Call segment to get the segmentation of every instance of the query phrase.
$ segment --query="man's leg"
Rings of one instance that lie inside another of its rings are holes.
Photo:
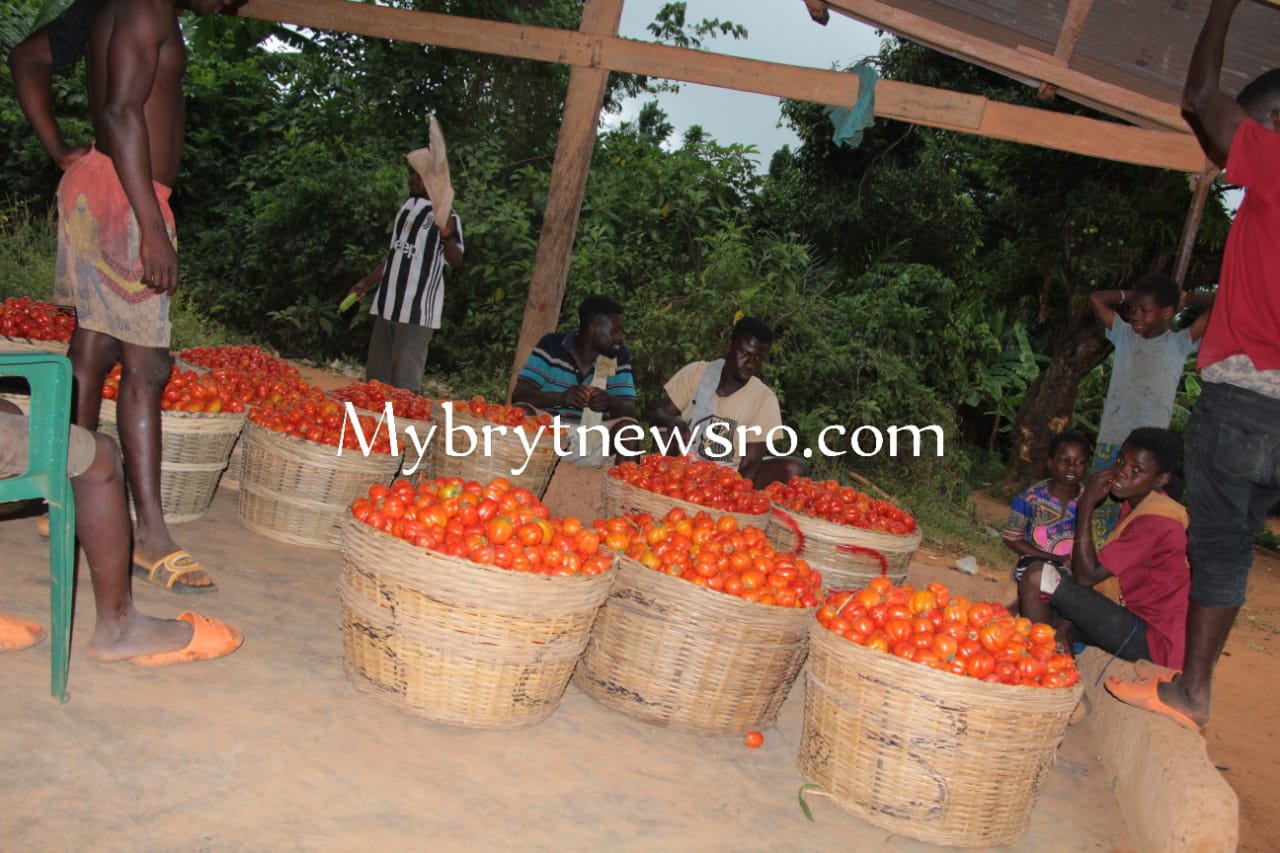
[[[1207,383],[1202,392],[1187,429],[1185,451],[1190,518],[1188,549],[1192,570],[1191,601],[1188,612],[1186,657],[1183,672],[1169,683],[1159,684],[1159,700],[1203,726],[1210,719],[1212,674],[1245,597],[1254,534],[1265,522],[1265,513],[1280,496],[1280,402],[1218,383]]]
[[[118,429],[137,516],[137,528],[134,552],[142,565],[150,566],[181,549],[170,534],[163,515],[160,492],[162,444],[161,397],[170,372],[170,357],[167,349],[122,343],[122,372],[118,402]],[[212,580],[203,569],[182,574],[175,584],[198,588],[214,586]],[[164,583],[168,578],[157,575],[156,580]]]
[[[365,377],[365,381],[379,381],[391,385],[394,351],[393,323],[375,315],[367,355]]]
[[[1149,659],[1150,652],[1146,636],[1146,625],[1140,618],[1096,590],[1079,585],[1069,573],[1056,567],[1048,570],[1046,562],[1037,562],[1027,568],[1018,586],[1021,615],[1036,622],[1054,625],[1060,632],[1056,642],[1060,648],[1070,651],[1070,633],[1074,631],[1083,641],[1130,661]],[[1049,570],[1057,573],[1059,582],[1050,594],[1043,593],[1043,574]]]
[[[389,384],[419,394],[421,389],[430,342],[433,338],[434,330],[426,327],[413,324],[395,323],[393,333],[391,378]]]
[[[76,531],[90,569],[95,598],[96,626],[89,648],[89,655],[97,660],[110,661],[184,648],[192,638],[192,626],[184,621],[156,619],[139,613],[134,607],[130,589],[130,529],[123,476],[114,442],[104,436],[81,433],[90,443],[93,450],[92,463],[71,480],[76,500]]]

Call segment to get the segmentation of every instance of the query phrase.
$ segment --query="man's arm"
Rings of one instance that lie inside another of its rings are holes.
[[[1236,130],[1249,116],[1236,101],[1221,90],[1219,81],[1223,60],[1225,40],[1231,17],[1240,0],[1213,0],[1191,57],[1184,92],[1184,101],[1194,113],[1199,138],[1207,156],[1220,166],[1224,165]]]
[[[664,391],[661,401],[651,414],[651,421],[653,425],[664,428],[677,430],[687,437],[692,433],[689,425],[681,416],[680,410]]]
[[[442,249],[445,262],[453,269],[460,267],[463,261],[463,249],[458,240],[458,218],[455,212],[450,217],[447,223],[439,228]]]
[[[1099,562],[1092,534],[1092,516],[1096,507],[1109,493],[1113,477],[1111,469],[1105,469],[1092,476],[1078,501],[1071,568],[1074,579],[1081,585],[1092,587],[1113,575]]]
[[[1205,308],[1189,327],[1192,342],[1201,340],[1207,326],[1216,294],[1191,294],[1187,296],[1185,304],[1189,306],[1201,307]]]
[[[512,403],[523,403],[543,410],[555,407],[581,410],[587,406],[593,389],[586,386],[574,386],[562,392],[555,392],[542,389],[530,379],[518,379],[512,394]]]
[[[162,44],[174,33],[175,11],[170,0],[145,0],[129,5],[127,20],[122,11],[114,24],[107,49],[107,76],[100,131],[139,226],[140,236],[139,254],[143,268],[142,282],[154,291],[173,293],[178,283],[177,256],[169,237],[154,188],[149,136],[144,107],[155,86]]]
[[[377,283],[381,281],[385,271],[386,261],[384,260],[378,267],[351,287],[348,294],[355,294],[362,297],[365,294]]]
[[[746,479],[754,482],[757,475],[766,450],[766,442],[753,442],[747,444],[742,458],[739,463],[738,472]]]
[[[9,67],[14,81],[16,94],[23,111],[50,158],[63,170],[89,151],[87,146],[68,146],[54,115],[52,88],[53,60],[48,27],[40,29],[14,48],[9,55]]]
[[[1089,305],[1095,316],[1105,329],[1111,329],[1116,315],[1115,307],[1128,301],[1130,291],[1124,290],[1106,290],[1092,292],[1089,297]]]

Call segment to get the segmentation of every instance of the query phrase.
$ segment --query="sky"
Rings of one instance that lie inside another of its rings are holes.
[[[846,66],[863,57],[878,53],[880,40],[873,29],[834,12],[825,28],[811,20],[802,0],[687,0],[686,20],[718,19],[746,26],[748,38],[736,40],[724,35],[704,40],[702,48],[718,53],[821,69]],[[718,142],[755,145],[759,151],[759,170],[767,169],[772,153],[784,145],[796,146],[799,138],[787,127],[779,127],[780,105],[777,97],[684,83],[678,93],[657,96],[675,130],[669,141],[677,145],[686,128],[697,123]],[[650,42],[653,38],[646,28],[667,0],[625,0],[619,35]],[[621,121],[634,120],[642,104],[654,96],[648,95],[625,103],[622,115],[609,117],[605,124],[614,126]]]

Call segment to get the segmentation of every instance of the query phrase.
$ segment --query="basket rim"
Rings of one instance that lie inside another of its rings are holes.
[[[1073,706],[1083,693],[1084,685],[1080,681],[1068,688],[1052,688],[1030,685],[1012,685],[990,682],[937,670],[882,652],[872,650],[836,635],[815,620],[810,627],[810,653],[818,643],[845,659],[845,664],[860,659],[873,666],[886,665],[891,672],[899,673],[907,683],[914,679],[915,683],[933,684],[945,689],[974,688],[974,695],[982,695],[983,701],[998,702],[1002,700],[1035,701],[1033,697],[1041,696],[1046,704],[1058,704],[1059,697],[1072,697]],[[1066,698],[1061,698],[1061,703],[1066,705]]]
[[[885,539],[904,547],[909,544],[913,548],[918,547],[922,540],[922,532],[918,527],[913,533],[899,534],[842,524],[817,517],[785,506],[776,502],[771,502],[771,515],[778,513],[791,518],[798,524],[802,523],[816,526],[813,531],[806,534],[833,539],[839,536],[852,536]]]
[[[343,514],[342,527],[352,527],[354,536],[367,534],[384,538],[384,544],[402,551],[406,558],[428,555],[433,558],[446,560],[457,566],[463,566],[487,576],[504,578],[517,578],[516,583],[532,583],[542,585],[549,583],[581,583],[600,582],[600,578],[608,578],[611,583],[618,573],[620,555],[616,555],[609,568],[598,575],[579,574],[559,576],[530,572],[521,572],[488,564],[478,563],[469,559],[421,547],[356,519],[349,505]]]
[[[707,604],[750,605],[755,615],[759,615],[795,611],[812,615],[822,606],[821,602],[809,608],[797,607],[784,607],[776,605],[764,604],[717,590],[699,586],[682,578],[649,568],[639,561],[620,553],[616,557],[615,564],[618,569],[618,579],[622,580],[624,568],[644,573],[644,577],[656,576],[663,579],[660,583],[674,584],[679,582],[679,587],[671,586],[683,592],[692,589],[695,600],[700,596],[706,596]]]
[[[687,512],[691,509],[714,515],[733,515],[742,518],[750,519],[748,523],[758,522],[761,530],[771,517],[771,509],[758,513],[720,508],[699,504],[651,490],[638,487],[613,474],[617,467],[608,468],[604,476],[605,488],[619,488],[624,494],[629,490],[642,495],[646,495],[670,502]]]
[[[330,450],[352,450],[363,458],[370,458],[372,454],[366,457],[359,448],[344,448],[290,435],[264,426],[252,420],[246,419],[246,425],[257,430],[270,439],[277,439],[286,443],[286,446],[304,447],[309,450],[313,450],[317,448],[326,448]],[[398,456],[389,452],[378,454],[389,459],[394,459]]]

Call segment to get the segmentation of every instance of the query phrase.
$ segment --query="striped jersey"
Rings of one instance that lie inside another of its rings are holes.
[[[440,327],[444,296],[443,270],[446,265],[442,243],[430,200],[424,196],[411,196],[402,206],[396,217],[383,277],[370,306],[370,313],[389,321],[425,326],[434,330]],[[463,249],[463,238],[460,220],[455,212],[452,217],[458,248]]]
[[[553,332],[541,338],[516,379],[530,381],[543,391],[559,393],[578,385],[588,385],[594,380],[594,362],[585,374],[580,371],[572,354],[572,347],[578,333],[576,329],[567,333]],[[637,396],[633,378],[630,353],[623,344],[616,359],[617,365],[615,375],[607,379],[606,390],[612,396],[633,399]],[[563,407],[550,407],[548,412],[580,420],[583,410]]]

